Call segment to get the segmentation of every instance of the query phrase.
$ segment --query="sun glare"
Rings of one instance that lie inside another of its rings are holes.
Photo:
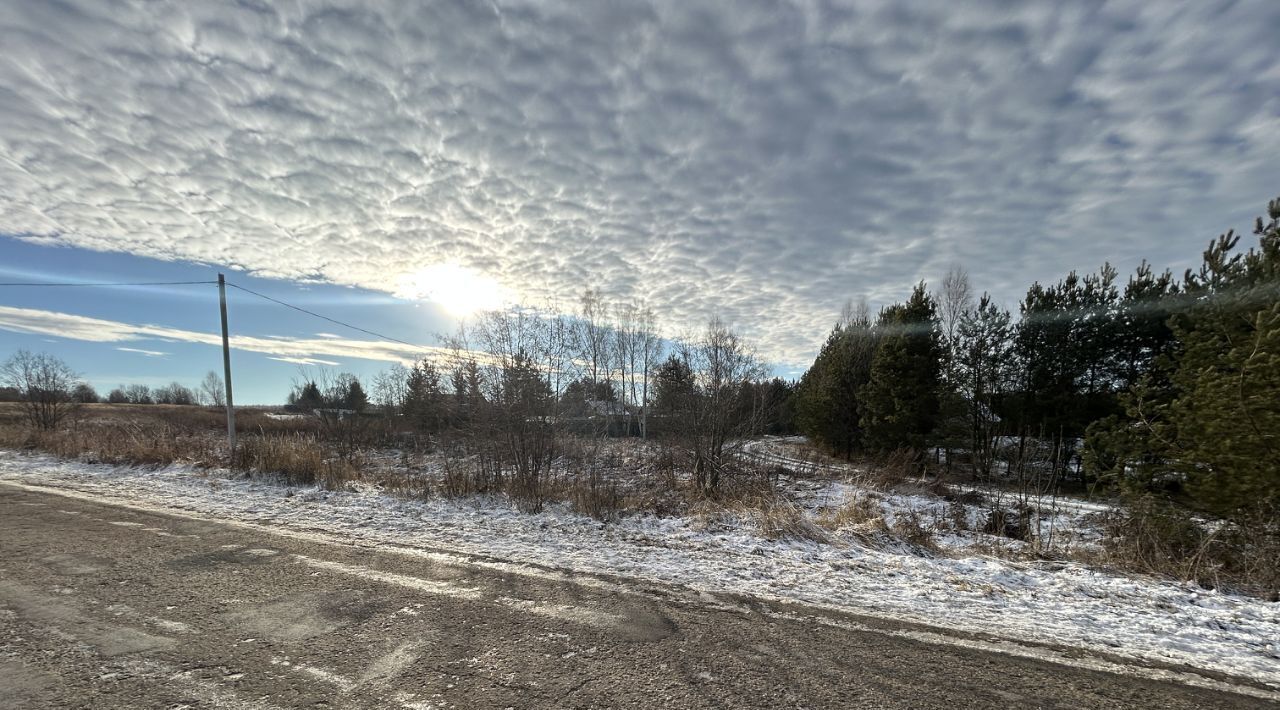
[[[407,298],[427,300],[436,303],[452,316],[464,317],[477,312],[500,307],[505,299],[506,291],[496,280],[468,267],[450,263],[434,264],[401,277],[397,295]]]

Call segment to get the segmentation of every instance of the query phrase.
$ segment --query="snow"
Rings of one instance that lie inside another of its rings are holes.
[[[1147,662],[1177,664],[1244,677],[1280,690],[1280,604],[1204,590],[1196,586],[1114,575],[1071,563],[1035,564],[983,556],[962,541],[951,547],[951,556],[930,556],[899,547],[871,548],[837,532],[833,543],[764,539],[751,525],[728,514],[716,518],[633,516],[608,525],[555,505],[535,515],[517,512],[500,497],[419,500],[390,495],[366,484],[341,492],[285,486],[268,480],[234,478],[223,472],[174,466],[158,469],[110,467],[0,451],[0,481],[73,490],[100,498],[297,531],[317,530],[349,539],[459,553],[582,572],[613,575],[680,585],[698,592],[746,594],[1018,640],[1076,647]],[[936,506],[937,498],[889,495],[886,511]],[[833,489],[813,493],[829,501],[860,493],[836,482]],[[1071,514],[1088,515],[1089,504]]]

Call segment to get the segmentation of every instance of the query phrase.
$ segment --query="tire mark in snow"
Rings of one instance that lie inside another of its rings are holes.
[[[1195,673],[1153,667],[1129,665],[1101,658],[1067,653],[1050,648],[1030,646],[1013,642],[956,637],[922,630],[877,628],[851,621],[776,611],[764,611],[765,615],[786,620],[816,623],[857,632],[866,632],[908,639],[934,645],[946,645],[1042,661],[1064,666],[1160,681],[1177,683],[1216,691],[1233,693],[1273,701],[1280,701],[1280,692],[1220,680]]]
[[[319,569],[348,575],[412,589],[430,594],[441,595],[471,600],[479,600],[483,596],[478,588],[457,586],[449,583],[376,570],[364,567],[331,561],[317,559],[295,553],[292,557],[300,563]]]
[[[493,603],[517,610],[568,622],[607,628],[620,624],[623,620],[622,616],[598,610],[559,604],[550,604],[503,596],[488,599],[478,587],[461,587],[445,582],[377,570],[360,566],[312,558],[296,554],[292,557],[299,562],[316,568],[403,587],[432,594]]]

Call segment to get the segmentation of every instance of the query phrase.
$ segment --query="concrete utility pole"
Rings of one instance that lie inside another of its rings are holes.
[[[226,397],[226,407],[227,427],[229,446],[229,460],[233,459],[235,453],[236,445],[235,415],[234,410],[227,314],[227,307],[224,275],[219,273],[218,277],[223,355],[224,374]]]

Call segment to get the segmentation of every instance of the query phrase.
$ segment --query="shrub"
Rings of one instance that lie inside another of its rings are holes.
[[[1170,501],[1150,494],[1129,496],[1122,506],[1105,518],[1104,561],[1118,568],[1194,582],[1206,588],[1218,588],[1252,594],[1276,601],[1280,596],[1280,529],[1280,518],[1275,510],[1258,509],[1233,521],[1203,519]]]
[[[616,483],[602,476],[598,469],[593,467],[588,472],[575,476],[570,491],[570,500],[574,511],[604,521],[615,520],[618,516],[623,503],[623,498]]]
[[[319,485],[331,489],[341,488],[345,483],[358,475],[350,460],[344,457],[327,458],[324,446],[313,438],[305,435],[270,435],[244,438],[237,447],[232,468],[248,472],[273,473],[282,475],[288,483],[296,485]]]

